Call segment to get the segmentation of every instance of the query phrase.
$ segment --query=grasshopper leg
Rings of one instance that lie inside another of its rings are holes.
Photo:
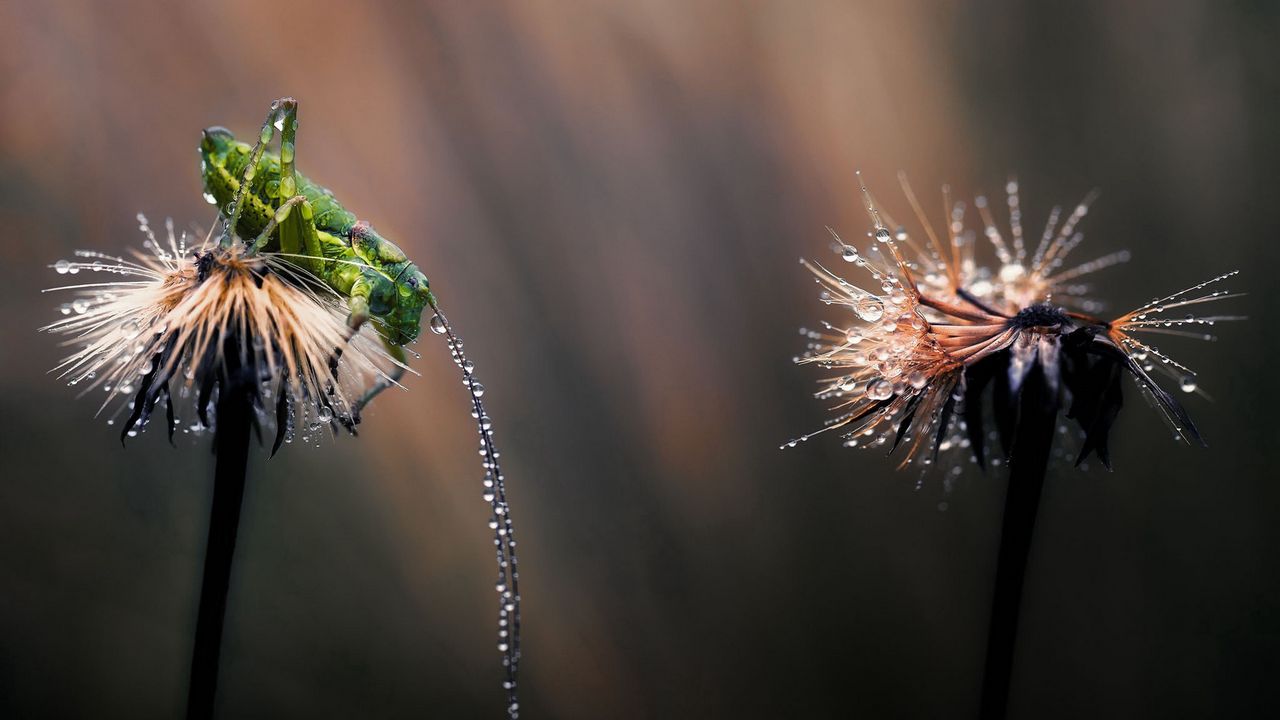
[[[280,163],[280,197],[288,197],[271,221],[279,226],[281,248],[284,253],[308,256],[310,270],[318,275],[322,272],[325,258],[314,222],[312,207],[305,197],[297,195],[295,160],[296,151],[297,103],[291,97],[279,100],[275,109],[281,132]],[[404,372],[406,357],[404,349],[383,339],[383,343],[389,355],[395,362],[386,375],[380,377],[351,407],[350,417],[343,421],[351,432],[359,422],[361,410],[376,396],[399,381]],[[347,344],[370,318],[369,300],[373,287],[363,276],[352,285],[348,300],[349,310]],[[265,246],[272,228],[270,223],[255,243],[255,249]],[[336,348],[330,360],[330,368],[335,373],[343,348]],[[262,137],[269,139],[269,126]],[[275,120],[269,117],[268,126]]]
[[[292,98],[282,98],[272,103],[246,165],[232,204],[224,245],[229,243],[236,232],[239,219],[242,213],[244,201],[257,170],[266,146],[272,140],[276,119],[284,115],[284,126],[290,129],[289,139],[291,151],[293,134],[296,129],[296,101]],[[289,197],[296,191],[291,189],[287,193],[282,190],[282,195]]]
[[[395,363],[385,376],[380,376],[374,384],[366,390],[358,400],[353,404],[351,412],[353,423],[359,423],[361,410],[379,394],[392,386],[397,384],[404,373],[407,360],[404,348],[393,344],[384,339],[382,344]]]

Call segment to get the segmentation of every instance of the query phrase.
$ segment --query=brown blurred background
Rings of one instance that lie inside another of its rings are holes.
[[[810,370],[791,366],[799,326],[825,316],[795,258],[827,253],[826,224],[854,237],[866,228],[853,171],[859,167],[890,208],[904,215],[892,173],[906,169],[927,199],[947,180],[966,196],[1020,173],[1029,223],[1100,186],[1081,258],[1129,247],[1136,260],[1101,277],[1101,294],[1120,310],[1234,267],[1248,324],[1220,328],[1220,343],[1160,342],[1201,374],[1215,401],[1188,400],[1211,448],[1179,447],[1134,392],[1118,426],[1116,472],[1058,470],[1047,487],[1031,562],[1011,708],[1018,718],[1259,717],[1280,713],[1280,487],[1275,480],[1278,338],[1265,333],[1276,312],[1280,12],[1263,2],[916,3],[752,2],[49,2],[0,2],[0,573],[0,716],[22,718],[170,718],[182,710],[212,480],[207,442],[184,437],[173,450],[155,430],[122,448],[92,402],[44,373],[64,351],[35,328],[55,318],[50,263],[81,247],[117,252],[139,241],[133,214],[208,225],[196,164],[198,130],[213,123],[251,134],[274,97],[300,99],[299,166],[408,251],[426,271],[477,362],[503,451],[522,554],[526,634],[522,705],[527,718],[974,717],[1004,483],[999,475],[966,474],[949,495],[875,455],[842,450],[834,437],[779,453],[777,443],[821,424]],[[427,339],[407,392],[389,393],[368,412],[362,435],[254,459],[232,588],[220,694],[223,718],[500,717],[491,541],[465,394],[441,342]]]

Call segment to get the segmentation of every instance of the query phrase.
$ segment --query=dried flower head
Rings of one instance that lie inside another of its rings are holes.
[[[855,285],[818,263],[801,260],[822,287],[821,301],[848,309],[845,322],[824,324],[821,331],[801,330],[811,343],[798,361],[835,371],[823,380],[817,398],[836,400],[837,413],[820,432],[839,430],[849,446],[908,446],[903,463],[931,464],[942,450],[968,447],[977,463],[984,463],[984,391],[992,385],[995,427],[1007,453],[1017,415],[1019,391],[1033,370],[1041,374],[1051,396],[1079,423],[1083,438],[1076,464],[1094,453],[1110,468],[1108,433],[1121,404],[1121,374],[1129,373],[1182,440],[1201,442],[1197,430],[1177,400],[1152,378],[1156,371],[1172,376],[1184,392],[1197,392],[1196,374],[1138,337],[1145,332],[1213,339],[1206,328],[1237,317],[1183,314],[1187,308],[1233,296],[1210,287],[1237,273],[1220,275],[1108,321],[1092,316],[1103,305],[1089,297],[1085,276],[1130,258],[1128,252],[1117,252],[1068,268],[1064,261],[1084,237],[1077,227],[1088,211],[1093,193],[1063,219],[1061,207],[1053,209],[1032,253],[1024,235],[1017,181],[1007,183],[1008,236],[998,226],[988,201],[980,196],[974,203],[996,262],[990,267],[978,259],[977,232],[966,227],[966,203],[952,201],[948,188],[942,192],[949,214],[943,235],[935,231],[903,176],[901,185],[925,235],[922,243],[894,221],[861,189],[873,227],[869,255],[836,236],[834,248],[844,261],[869,274],[872,284]],[[818,432],[788,442],[790,447]]]
[[[170,439],[178,425],[174,397],[191,399],[199,421],[186,429],[196,431],[213,426],[212,407],[216,393],[230,384],[248,386],[262,425],[276,423],[275,452],[297,426],[306,433],[349,420],[353,404],[369,378],[387,375],[384,369],[394,362],[366,331],[352,335],[345,321],[346,309],[332,291],[299,268],[269,254],[247,254],[243,243],[223,245],[208,239],[190,248],[187,235],[176,236],[171,222],[166,222],[167,237],[161,243],[142,215],[138,215],[146,252],[134,251],[132,259],[79,250],[75,261],[61,260],[53,266],[58,273],[71,275],[83,271],[123,276],[117,279],[50,289],[75,293],[74,299],[59,308],[65,316],[41,329],[68,336],[68,344],[78,348],[55,369],[71,385],[106,392],[99,413],[119,399],[117,415],[127,410],[121,437],[136,435],[163,401]]]

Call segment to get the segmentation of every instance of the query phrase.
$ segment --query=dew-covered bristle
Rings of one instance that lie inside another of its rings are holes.
[[[1240,271],[1231,271],[1188,287],[1167,296],[1153,299],[1142,306],[1110,322],[1110,333],[1113,340],[1127,351],[1132,359],[1148,372],[1156,371],[1175,379],[1183,392],[1204,394],[1198,383],[1197,372],[1170,357],[1150,342],[1137,338],[1136,333],[1172,336],[1214,342],[1218,338],[1210,331],[1217,323],[1244,320],[1245,316],[1186,313],[1185,308],[1236,298],[1242,294],[1223,289],[1201,293],[1199,292],[1238,275]]]

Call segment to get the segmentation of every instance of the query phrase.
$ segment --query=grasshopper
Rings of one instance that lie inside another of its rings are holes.
[[[217,205],[225,223],[224,244],[230,246],[238,236],[246,242],[248,252],[268,252],[315,278],[347,300],[348,341],[367,323],[374,324],[396,366],[353,403],[350,418],[334,418],[354,432],[360,420],[360,409],[402,377],[406,363],[403,346],[420,336],[422,310],[432,307],[431,331],[443,335],[470,391],[472,415],[479,425],[485,473],[485,497],[494,511],[490,524],[498,551],[499,645],[506,671],[507,715],[513,719],[521,713],[515,690],[520,659],[520,587],[515,534],[493,432],[483,401],[484,388],[475,378],[475,366],[462,353],[462,342],[440,310],[424,274],[393,244],[336,201],[332,193],[298,173],[292,161],[298,125],[298,103],[290,96],[272,103],[253,146],[237,140],[227,128],[207,127],[200,141],[201,174],[207,199]],[[277,155],[265,150],[279,130],[281,147]],[[337,364],[342,351],[336,347],[330,364]]]
[[[403,374],[406,362],[404,345],[418,338],[424,307],[438,308],[426,277],[404,252],[339,203],[331,192],[295,170],[295,141],[297,126],[297,102],[292,97],[273,101],[254,146],[238,140],[228,129],[216,126],[203,129],[200,147],[201,171],[207,199],[218,206],[227,226],[226,244],[236,235],[250,243],[249,252],[270,252],[312,275],[347,300],[349,339],[367,322],[374,323],[390,356],[396,361],[392,370],[364,392],[352,407],[349,429],[359,422],[359,411],[382,391],[396,383]],[[278,155],[265,151],[277,129],[281,135]],[[342,349],[335,348],[335,365]]]

